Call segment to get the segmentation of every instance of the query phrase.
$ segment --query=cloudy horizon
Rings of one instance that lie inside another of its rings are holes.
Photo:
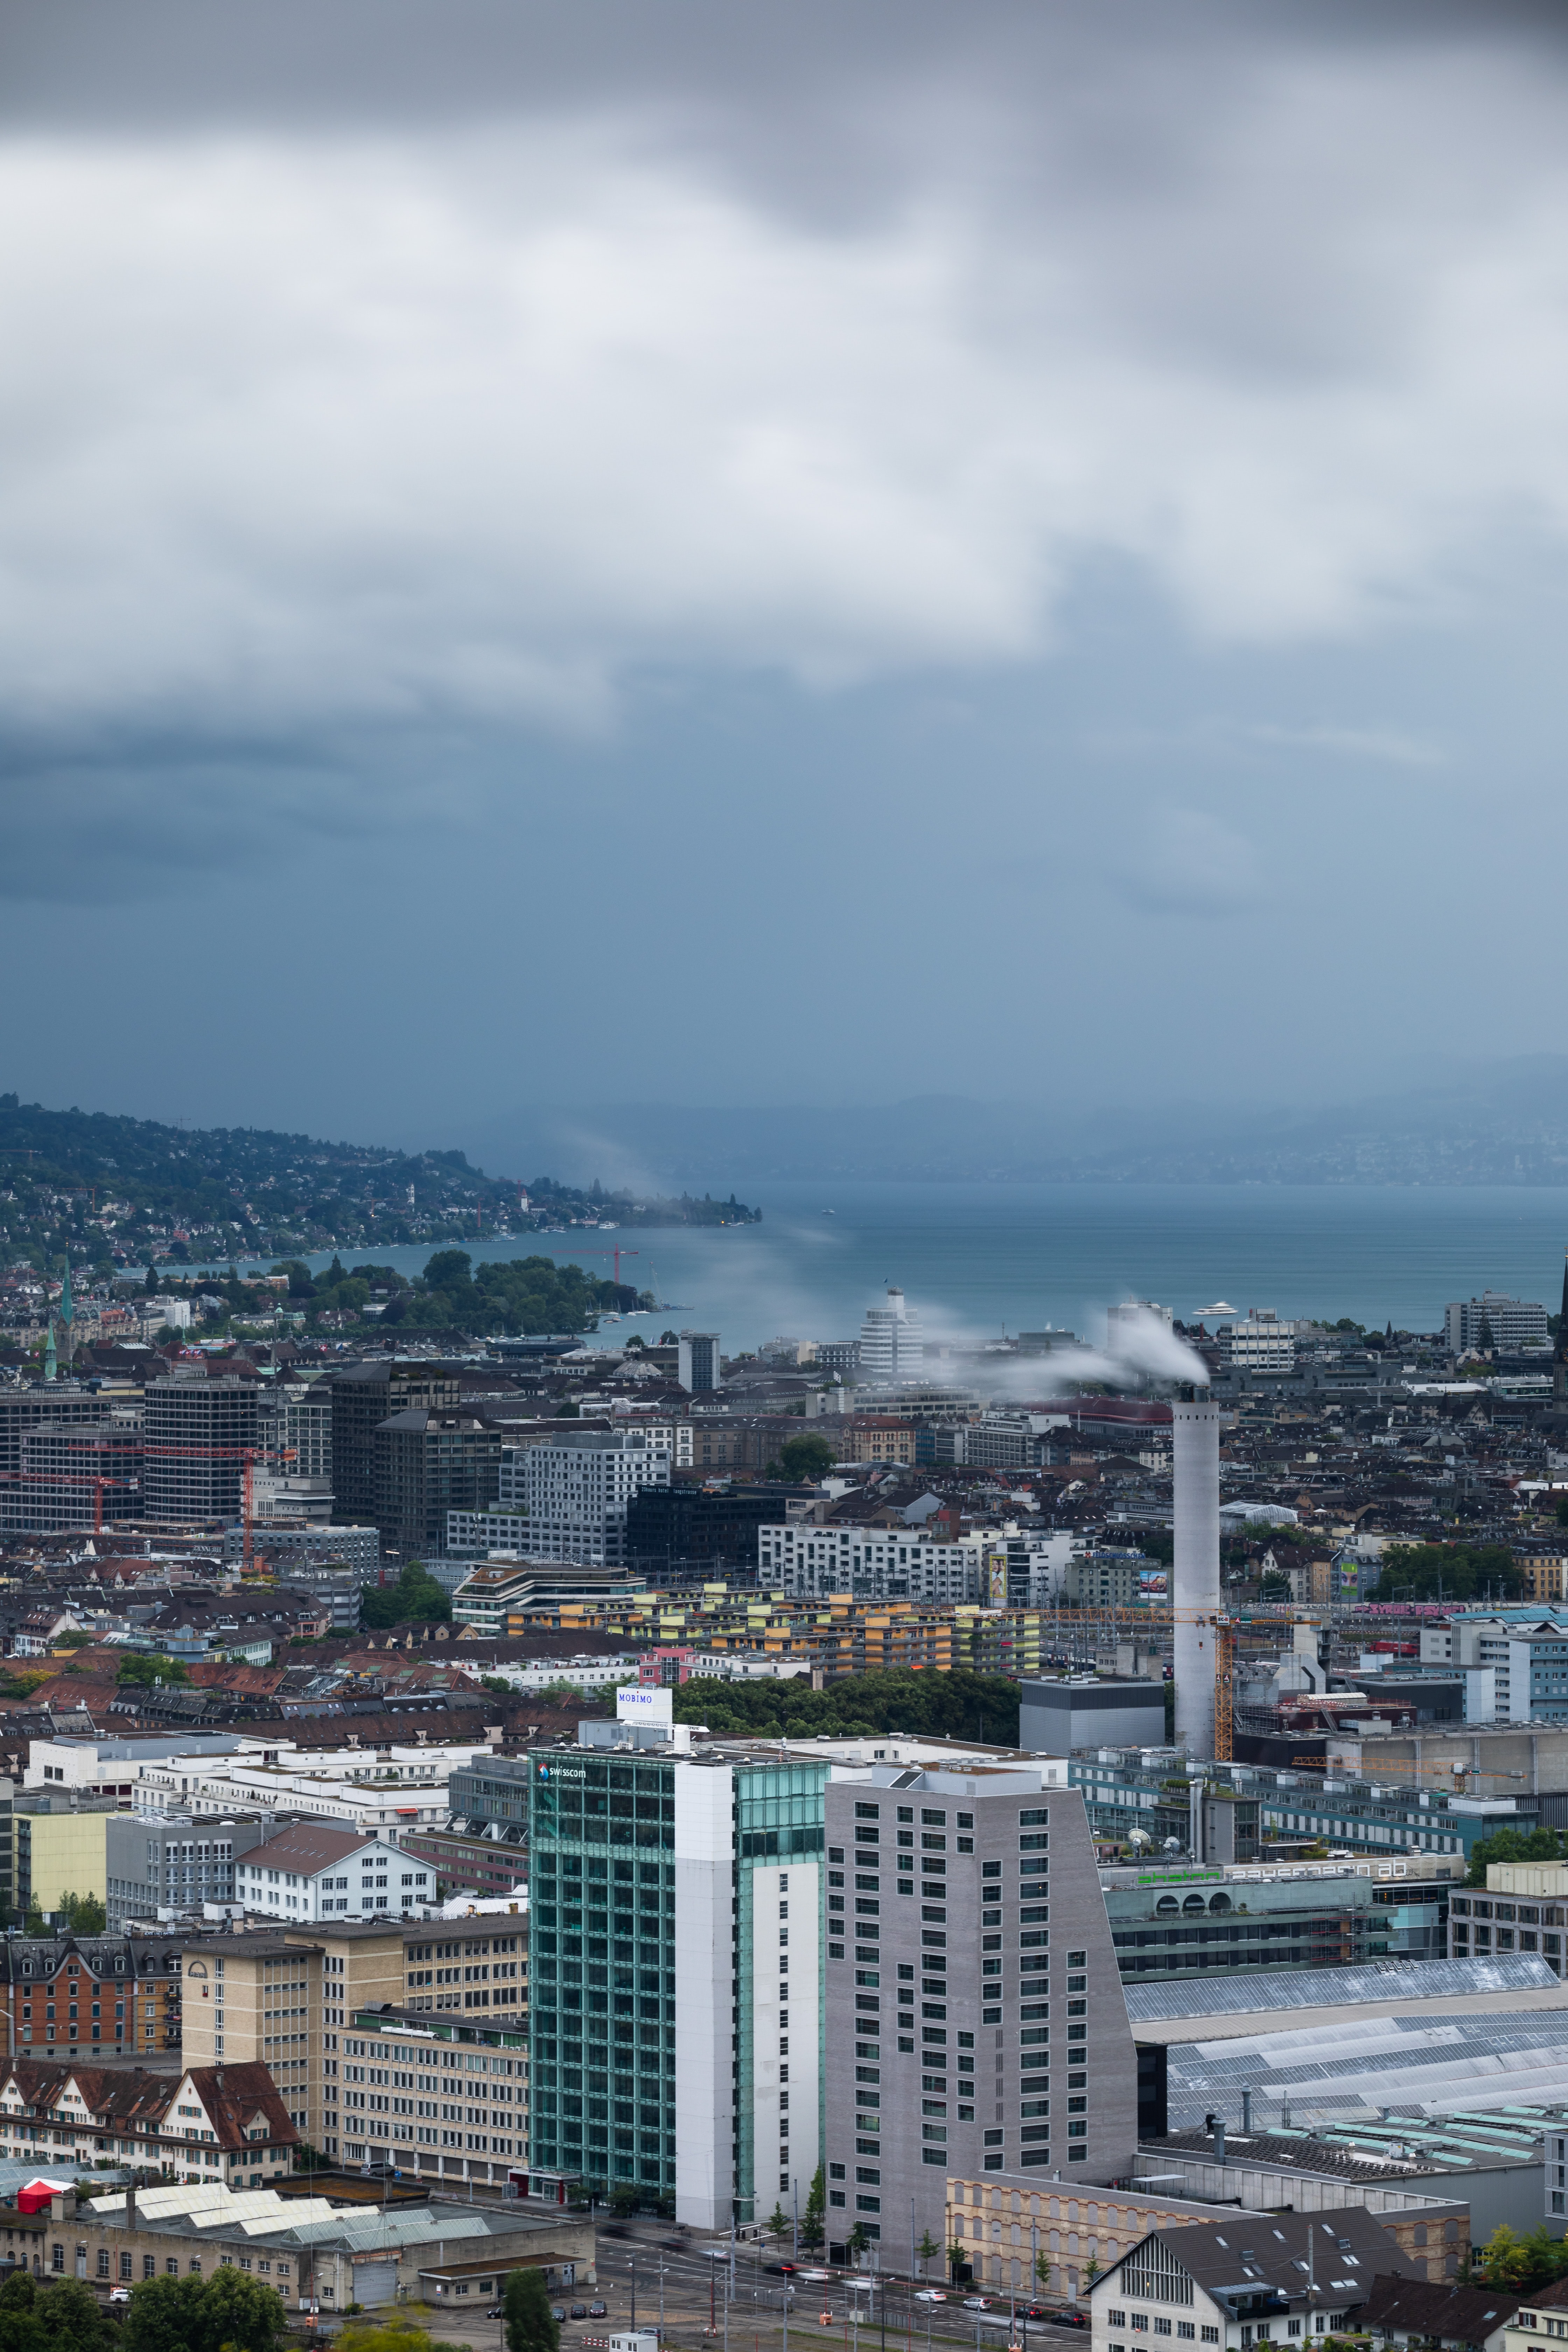
[[[1559,641],[1568,575],[1568,47],[1538,8],[1154,6],[804,7],[788,15],[607,5],[589,18],[479,0],[268,11],[64,0],[46,16],[0,5],[8,69],[0,106],[0,748],[11,1075],[23,1095],[156,1115],[437,1140],[529,1102],[885,1100],[940,1090],[1007,1100],[1350,1099],[1429,1062],[1553,1051],[1556,1003],[1540,971],[1565,839]]]

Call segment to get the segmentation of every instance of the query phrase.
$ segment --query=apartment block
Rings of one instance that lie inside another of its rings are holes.
[[[182,2030],[181,1938],[153,1936],[6,1937],[3,1948],[4,1988],[12,2052],[38,2057],[90,2058],[94,2053],[145,2056],[180,2048]]]
[[[835,1778],[826,1790],[825,2134],[830,2251],[846,2248],[854,2228],[902,2245],[906,2230],[944,2231],[947,2175],[1043,2168],[1107,2180],[1129,2170],[1137,2140],[1136,2063],[1083,1799],[1064,1786],[1065,1768],[1020,1760],[1016,1768],[919,1769],[885,1763]]]
[[[901,1598],[935,1602],[981,1601],[989,1598],[985,1577],[985,1544],[978,1538],[950,1544],[927,1540],[910,1528],[776,1523],[758,1530],[759,1577],[765,1582],[778,1583],[786,1594],[805,1596],[847,1593],[855,1597],[879,1600]]]

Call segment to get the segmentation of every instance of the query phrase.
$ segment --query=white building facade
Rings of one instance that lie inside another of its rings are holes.
[[[924,1370],[924,1345],[918,1316],[910,1308],[902,1289],[889,1286],[884,1307],[868,1308],[862,1328],[859,1343],[858,1381],[862,1385],[887,1385],[919,1378]]]
[[[620,1564],[624,1557],[626,1511],[632,1496],[644,1486],[669,1486],[672,1453],[648,1432],[588,1429],[564,1434],[558,1440],[503,1456],[499,1481],[499,1504],[522,1505],[527,1516],[526,1549],[531,1559],[596,1565]]]
[[[843,1592],[877,1600],[899,1598],[929,1601],[977,1601],[988,1599],[986,1559],[996,1538],[973,1537],[950,1545],[929,1540],[906,1528],[773,1524],[758,1529],[759,1571],[763,1580],[792,1595],[815,1596]]]

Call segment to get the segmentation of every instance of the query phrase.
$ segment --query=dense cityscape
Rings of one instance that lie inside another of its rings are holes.
[[[1130,1298],[1092,1336],[1050,1328],[979,1345],[926,1336],[919,1302],[890,1286],[851,1333],[787,1336],[729,1355],[720,1331],[662,1326],[651,1297],[537,1258],[480,1266],[450,1247],[395,1289],[376,1263],[277,1265],[211,1296],[169,1267],[13,1269],[0,1426],[7,1955],[13,2042],[8,2155],[210,2191],[271,2193],[299,2168],[484,2200],[497,2274],[528,2260],[515,2233],[563,2199],[584,2218],[572,2274],[591,2275],[593,2207],[790,2243],[837,2266],[947,2278],[1068,2326],[1151,2227],[1208,2231],[1207,2200],[1334,2209],[1334,2230],[1381,2233],[1362,2286],[1259,2285],[1321,2335],[1416,2290],[1498,2297],[1509,2240],[1563,2212],[1552,2133],[1568,2130],[1568,1319],[1485,1286],[1424,1333]],[[446,1311],[547,1269],[565,1329]],[[999,2190],[1034,2217],[1028,2258],[990,2232]],[[152,2220],[94,2203],[106,2263]],[[319,2308],[345,2291],[325,2278],[330,2230],[308,2262]],[[387,1295],[429,1301],[428,1322],[386,1327]],[[1546,2291],[1562,2229],[1514,2286]]]

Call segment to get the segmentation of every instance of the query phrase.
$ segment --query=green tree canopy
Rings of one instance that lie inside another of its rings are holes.
[[[1528,1862],[1549,1863],[1568,1859],[1568,1836],[1547,1827],[1527,1832],[1502,1827],[1475,1843],[1465,1884],[1470,1886],[1486,1887],[1488,1864]]]
[[[1019,1685],[1005,1677],[985,1675],[965,1669],[945,1673],[898,1670],[843,1677],[815,1692],[804,1677],[743,1684],[694,1677],[673,1692],[675,1719],[705,1724],[718,1737],[855,1738],[883,1732],[928,1737],[949,1736],[1015,1746],[1019,1729]]]
[[[593,1326],[599,1313],[613,1308],[627,1311],[638,1305],[635,1286],[597,1279],[579,1266],[541,1255],[509,1261],[489,1261],[474,1270],[470,1254],[458,1248],[435,1252],[415,1287],[389,1302],[384,1321],[389,1325],[500,1335],[582,1331]]]
[[[363,1587],[361,1598],[362,1622],[365,1627],[383,1629],[407,1622],[450,1622],[452,1604],[447,1591],[416,1561],[408,1561],[394,1585]]]
[[[286,2308],[277,2292],[256,2278],[224,2264],[209,2279],[164,2277],[143,2281],[133,2287],[121,2338],[122,2352],[283,2352],[286,2332]]]
[[[552,2317],[550,2297],[542,2270],[531,2268],[513,2270],[508,2278],[503,2302],[507,2352],[559,2352],[560,2325]]]
[[[1378,1598],[1470,1600],[1486,1595],[1500,1601],[1523,1597],[1525,1577],[1507,1545],[1479,1545],[1426,1543],[1386,1548],[1382,1557]]]
[[[147,1686],[159,1683],[188,1685],[191,1677],[183,1664],[163,1656],[135,1654],[121,1660],[116,1674],[117,1684]]]
[[[0,2352],[110,2352],[118,2332],[89,2286],[75,2278],[61,2278],[48,2284],[18,2271],[0,2289]]]
[[[837,1457],[835,1447],[826,1439],[816,1434],[805,1434],[786,1440],[780,1452],[781,1465],[787,1478],[798,1481],[816,1481],[825,1476]]]
[[[812,2179],[801,2221],[801,2242],[808,2250],[814,2251],[823,2243],[826,2236],[826,2183],[824,2167],[819,2165]]]
[[[107,1931],[106,1904],[93,1894],[79,1895],[68,1891],[60,1895],[56,1908],[64,1916],[70,1930],[77,1935],[100,1935]]]

